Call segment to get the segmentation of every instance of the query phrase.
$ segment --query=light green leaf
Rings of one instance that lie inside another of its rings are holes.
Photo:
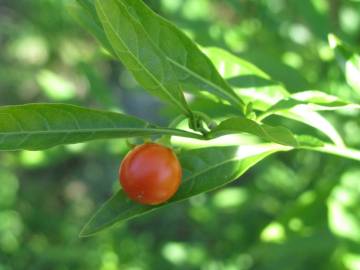
[[[336,97],[319,91],[305,91],[293,94],[290,98],[286,99],[280,101],[258,116],[258,121],[262,121],[267,117],[273,114],[279,115],[287,118],[301,122],[318,130],[331,139],[336,145],[343,146],[344,144],[340,135],[333,126],[327,119],[316,111],[333,110],[360,109],[360,105],[347,102]]]
[[[179,158],[182,166],[184,175],[181,186],[173,198],[167,203],[156,206],[147,206],[138,204],[129,200],[121,189],[105,203],[95,214],[85,226],[79,235],[83,237],[92,235],[109,227],[116,223],[131,219],[162,207],[220,187],[235,180],[258,162],[273,153],[280,151],[286,151],[292,148],[274,144],[260,144],[262,145],[244,146],[215,147],[189,150],[182,153]]]
[[[328,217],[329,228],[334,234],[341,238],[344,238],[351,242],[360,243],[360,213],[357,209],[360,201],[360,188],[357,180],[360,178],[360,169],[350,169],[345,172],[337,182],[338,184],[332,191],[327,202],[329,219]]]
[[[298,147],[299,148],[330,154],[335,155],[346,158],[355,160],[360,161],[360,150],[349,148],[345,146],[340,146],[327,143],[326,143],[319,139],[315,137],[306,135],[298,135],[300,136],[296,136],[296,138],[299,144]]]
[[[259,115],[258,120],[261,121],[270,115],[275,114],[294,120],[301,122],[314,128],[320,131],[330,138],[336,145],[343,146],[344,144],[342,138],[330,122],[316,111],[353,109],[360,109],[360,105],[352,103],[342,100],[335,96],[327,94],[323,92],[315,90],[310,90],[308,91],[298,92],[293,94],[288,98],[280,101],[269,108],[263,113]]]
[[[315,147],[302,146],[301,148],[324,153],[330,154],[346,158],[355,160],[360,161],[360,150],[344,147],[338,146],[331,144],[324,143],[324,145],[323,146]]]
[[[325,145],[325,143],[319,139],[315,137],[307,135],[297,135],[296,138],[300,147],[302,146],[307,147],[321,147]]]
[[[295,107],[288,110],[277,111],[276,114],[293,120],[301,122],[314,128],[320,131],[329,138],[336,145],[341,146],[345,146],[342,138],[335,128],[327,119],[317,112],[312,110],[306,105],[299,105]]]
[[[226,51],[219,48],[211,47],[202,49],[211,60],[219,72],[235,90],[238,95],[246,102],[250,102],[253,104],[253,108],[259,110],[266,110],[274,104],[290,95],[280,83],[272,80],[267,74],[253,64],[238,57]]]
[[[204,49],[219,71],[222,76],[230,81],[234,82],[240,78],[251,75],[257,77],[253,81],[253,85],[249,86],[248,82],[237,85],[232,84],[236,91],[244,100],[252,103],[254,109],[265,112],[257,117],[260,122],[270,115],[275,114],[294,120],[301,122],[321,131],[333,141],[337,145],[344,145],[343,140],[331,123],[321,115],[313,110],[320,109],[339,109],[334,105],[345,105],[340,107],[343,108],[349,106],[355,107],[358,105],[350,104],[346,104],[339,100],[334,101],[334,97],[325,94],[321,95],[318,91],[309,91],[291,95],[279,84],[272,85],[268,75],[263,72],[255,66],[227,52],[217,48],[212,48],[208,49]],[[268,84],[259,85],[259,80],[268,80]],[[332,102],[328,101],[332,98]],[[249,97],[245,98],[246,94]],[[313,104],[315,101],[317,104]]]
[[[0,150],[17,150],[21,149],[30,150],[39,150],[49,148],[57,145],[78,143],[97,139],[114,138],[145,136],[156,134],[165,134],[190,137],[201,139],[200,135],[193,133],[176,129],[161,128],[134,117],[118,113],[88,109],[72,105],[58,104],[28,104],[17,106],[6,106],[0,107]]]
[[[360,51],[357,51],[349,45],[342,41],[336,36],[333,34],[329,34],[328,38],[330,46],[335,52],[338,63],[345,74],[346,79],[348,84],[356,90],[360,95]]]
[[[232,78],[241,75],[254,75],[260,77],[258,78],[271,79],[269,75],[253,64],[232,54],[227,51],[220,48],[214,47],[209,47],[207,48],[202,48],[203,52],[208,56],[218,70],[222,77],[226,79]]]
[[[294,101],[298,101],[298,104],[308,104],[308,106],[314,110],[327,110],[350,109],[360,109],[360,105],[349,102],[341,99],[336,96],[330,95],[326,93],[316,90],[307,90],[309,91],[298,92],[291,95],[291,99]]]
[[[268,109],[264,114],[266,115],[270,115],[279,111],[291,109],[299,105],[306,105],[307,108],[316,111],[334,110],[353,109],[360,109],[360,105],[349,102],[342,100],[335,96],[327,94],[323,92],[315,90],[307,90],[309,91],[298,92],[293,94],[288,98],[280,101]]]
[[[260,124],[252,120],[242,117],[237,117],[228,119],[222,122],[215,128],[211,131],[210,136],[214,137],[218,137],[223,135],[241,133],[248,133],[259,137],[268,141],[276,143],[295,147],[298,145],[296,140],[293,134],[287,129],[281,126],[275,127],[263,124]]]
[[[121,1],[111,0],[96,1],[96,10],[109,41],[116,55],[131,72],[139,83],[152,94],[169,102],[175,106],[186,115],[192,115],[188,107],[183,94],[183,89],[177,78],[173,67],[169,62],[157,44],[153,43],[136,16],[133,9],[125,5]]]
[[[40,88],[44,93],[47,96],[52,100],[59,102],[63,102],[70,99],[75,98],[76,94],[76,87],[73,82],[72,82],[66,78],[59,75],[49,70],[42,70],[36,75],[37,82]]]

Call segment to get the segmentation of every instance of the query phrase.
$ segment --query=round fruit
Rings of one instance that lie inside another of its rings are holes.
[[[127,154],[120,165],[119,174],[120,183],[124,191],[130,199],[142,204],[154,205],[163,203],[172,197],[178,189],[181,181],[182,173],[181,166],[175,154],[171,149],[159,144],[153,143],[146,143],[136,147]]]

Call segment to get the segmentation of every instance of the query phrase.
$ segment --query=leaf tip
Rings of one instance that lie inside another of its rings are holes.
[[[89,225],[91,221],[91,220],[87,222],[82,228],[79,233],[78,237],[81,238],[85,238],[90,237],[96,234],[96,231],[94,231],[90,229],[89,230]]]

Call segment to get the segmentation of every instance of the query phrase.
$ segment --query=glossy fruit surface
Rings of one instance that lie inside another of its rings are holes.
[[[142,204],[156,205],[165,202],[173,196],[178,189],[181,182],[182,172],[181,166],[175,154],[171,149],[159,144],[153,143],[146,143],[136,147],[127,154],[120,165],[119,174],[120,183],[123,189],[130,199]]]

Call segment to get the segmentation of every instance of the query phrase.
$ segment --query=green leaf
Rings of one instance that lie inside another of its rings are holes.
[[[146,136],[156,134],[168,134],[180,136],[186,136],[201,139],[200,135],[193,133],[176,129],[161,128],[134,117],[118,113],[88,109],[72,105],[58,104],[29,104],[17,106],[6,106],[0,107],[0,150],[17,150],[21,149],[32,150],[39,150],[49,148],[57,145],[78,143],[98,139],[127,137]]]
[[[316,111],[352,109],[360,109],[360,105],[347,102],[336,97],[319,91],[305,91],[303,92],[299,92],[291,95],[289,99],[282,100],[272,106],[265,112],[258,116],[258,120],[261,121],[270,115],[275,114],[297,121],[301,122],[314,128],[320,131],[331,139],[336,145],[343,146],[344,143],[340,135],[329,121]]]
[[[275,127],[264,124],[260,124],[252,120],[245,118],[241,117],[237,117],[228,119],[222,122],[216,127],[211,131],[210,136],[214,137],[218,137],[223,135],[241,133],[248,133],[259,137],[268,141],[276,143],[295,147],[298,145],[296,140],[293,134],[286,128],[278,126],[279,127]]]
[[[332,144],[324,143],[323,146],[318,146],[318,147],[303,145],[299,148],[307,149],[308,150],[320,152],[334,155],[346,158],[355,160],[360,161],[360,150],[350,148],[346,147],[338,146]]]
[[[325,145],[325,143],[319,139],[315,137],[307,135],[297,135],[296,138],[298,142],[300,147],[302,146],[307,147],[321,147]]]
[[[320,131],[330,138],[336,145],[343,146],[344,144],[342,138],[330,122],[316,111],[354,109],[360,109],[360,105],[345,101],[335,96],[327,94],[323,92],[315,90],[307,90],[309,91],[298,92],[293,94],[289,97],[287,99],[281,100],[269,108],[257,117],[260,122],[270,115],[275,114],[294,120],[301,122],[314,128]]]
[[[238,57],[222,49],[213,47],[214,48],[204,48],[203,50],[205,53],[211,60],[219,72],[235,90],[236,93],[246,102],[252,102],[254,109],[261,110],[266,110],[274,104],[290,95],[280,83],[272,80],[267,74],[253,64]]]
[[[226,79],[236,77],[240,75],[254,75],[260,78],[271,79],[268,74],[267,74],[255,65],[220,48],[214,47],[209,47],[207,48],[203,48],[203,52],[208,56],[218,70],[222,77]]]
[[[215,94],[242,108],[244,104],[227,83],[221,77],[211,62],[201,51],[186,35],[173,25],[153,12],[141,1],[137,1],[129,3],[129,1],[123,1],[128,5],[132,5],[136,10],[139,21],[153,43],[159,47],[165,55],[167,59],[173,66],[179,81],[185,90],[191,90],[196,94],[204,94],[198,90],[205,90]],[[70,5],[70,10],[74,17],[98,39],[109,52],[115,55],[106,37],[105,33],[96,13],[94,14],[95,7],[92,0],[77,0],[86,11],[86,13],[79,11],[79,6]],[[159,36],[166,38],[167,42],[161,42]]]
[[[349,108],[359,108],[359,105],[346,102],[341,100],[336,97],[317,91],[305,91],[291,95],[279,84],[277,84],[270,80],[268,75],[252,64],[218,48],[209,48],[204,50],[216,66],[222,76],[231,82],[236,91],[244,100],[253,104],[253,108],[265,112],[257,118],[260,121],[273,114],[276,114],[305,124],[319,130],[331,139],[336,145],[343,146],[344,144],[342,138],[330,122],[315,110],[329,110]],[[253,77],[252,87],[249,81]],[[234,85],[237,81],[238,85]]]
[[[200,94],[199,90],[203,90],[211,92],[225,99],[241,108],[244,104],[225,81],[221,77],[211,62],[201,51],[194,42],[189,39],[186,35],[175,26],[149,9],[142,1],[123,1],[121,2],[133,8],[132,16],[135,16],[143,29],[154,44],[159,47],[162,52],[173,67],[179,81],[185,90],[193,90],[194,93]],[[94,0],[77,0],[90,16],[87,16],[85,23],[83,14],[74,12],[81,24],[86,28],[107,48],[109,44],[102,26],[95,11]],[[96,23],[96,27],[91,26]],[[166,40],[166,42],[161,41]]]
[[[360,150],[349,148],[345,146],[340,146],[327,143],[315,137],[306,135],[297,135],[296,138],[299,144],[298,147],[299,148],[330,154],[335,155],[346,158],[355,160],[360,161]]]
[[[286,151],[292,148],[282,146],[275,144],[261,144],[263,145],[243,146],[213,147],[209,148],[195,149],[183,152],[179,157],[184,173],[182,183],[178,191],[172,199],[167,203],[156,206],[147,206],[138,204],[129,200],[121,189],[101,207],[84,227],[80,234],[83,237],[92,235],[109,227],[116,223],[131,219],[159,208],[191,197],[206,192],[213,190],[233,181],[243,174],[254,165],[269,155],[278,151]]]
[[[96,1],[96,10],[108,38],[116,55],[131,72],[139,83],[152,94],[169,102],[175,106],[186,115],[192,115],[185,100],[182,87],[177,78],[174,69],[165,56],[157,44],[153,43],[136,16],[133,9],[125,5],[121,1],[111,0],[104,0],[102,1]]]
[[[360,202],[360,189],[358,184],[358,180],[360,177],[360,172],[359,167],[346,170],[338,181],[336,181],[337,184],[328,198],[327,202],[329,218],[329,228],[335,236],[348,240],[355,248],[360,244],[360,214],[357,208]]]
[[[328,38],[330,46],[335,52],[338,63],[340,67],[343,71],[345,75],[348,84],[357,91],[358,94],[360,94],[360,52],[350,46],[333,34],[329,34]]]
[[[317,130],[321,131],[325,135],[336,145],[341,146],[345,146],[342,138],[335,128],[327,119],[317,112],[312,110],[312,109],[305,105],[299,105],[295,107],[287,110],[276,111],[276,114],[285,117],[305,124],[312,127]]]
[[[295,93],[291,95],[291,99],[300,102],[297,104],[309,104],[310,107],[315,110],[335,110],[348,108],[355,109],[360,109],[360,105],[352,103],[348,101],[343,100],[336,96],[332,95],[316,90],[309,90]]]
[[[309,90],[307,91],[299,92],[292,94],[289,98],[281,100],[272,106],[265,112],[260,117],[261,120],[268,116],[277,112],[285,110],[289,110],[294,108],[299,105],[304,105],[301,107],[305,107],[314,111],[336,110],[349,109],[360,109],[360,105],[345,101],[335,96],[327,94],[323,92],[315,90]]]

